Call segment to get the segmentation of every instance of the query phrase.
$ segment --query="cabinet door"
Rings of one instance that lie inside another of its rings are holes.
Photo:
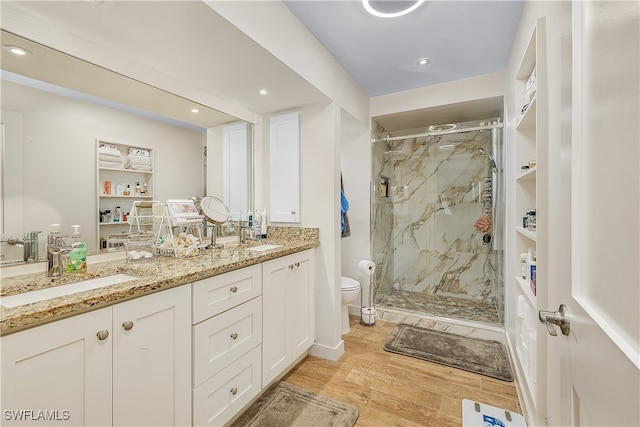
[[[191,425],[191,381],[190,284],[121,303],[113,307],[113,424],[126,426],[139,425]]]
[[[67,425],[111,425],[112,363],[111,308],[105,308],[16,333],[0,338],[2,361],[2,425],[50,425],[55,422]],[[108,336],[101,340],[96,334],[101,331]]]
[[[290,348],[292,361],[301,355],[310,348],[314,341],[315,330],[314,321],[315,317],[314,312],[315,305],[313,299],[313,277],[310,275],[313,273],[312,260],[308,252],[305,252],[294,255],[292,262],[293,268],[287,284],[286,304],[287,308],[287,321],[288,327],[287,336],[290,341]]]
[[[300,222],[300,112],[294,112],[272,117],[270,121],[270,188],[274,190],[270,191],[270,222]]]
[[[287,320],[285,301],[286,301],[287,284],[293,264],[288,256],[263,263],[263,384],[263,388],[289,365],[286,334]]]

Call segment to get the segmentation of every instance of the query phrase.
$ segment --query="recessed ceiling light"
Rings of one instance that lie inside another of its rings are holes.
[[[29,55],[32,53],[31,52],[23,48],[16,46],[5,45],[4,48],[10,52],[11,53],[18,56],[24,56]]]
[[[405,1],[363,0],[361,1],[366,11],[375,16],[383,18],[392,18],[402,16],[412,12],[420,6],[426,0]]]
[[[268,94],[268,90],[263,88],[262,89],[258,89],[258,93],[261,95],[266,95]]]
[[[195,108],[192,108],[191,111],[193,113],[199,113],[199,109]]]
[[[431,60],[432,59],[428,58],[424,57],[426,58],[420,58],[417,62],[418,65],[423,66],[430,64]]]

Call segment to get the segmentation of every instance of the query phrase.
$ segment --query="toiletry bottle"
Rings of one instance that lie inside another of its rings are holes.
[[[254,240],[258,241],[259,240],[261,239],[261,218],[257,210],[255,211],[254,220]]]
[[[66,272],[70,273],[81,272],[86,272],[87,268],[86,260],[87,256],[87,243],[82,239],[79,231],[80,225],[73,225],[72,241],[71,246],[72,248],[68,255],[69,261],[66,267]]]
[[[120,206],[116,206],[115,213],[114,212],[113,222],[120,222],[122,217],[122,212]]]
[[[116,196],[122,196],[123,194],[123,188],[121,183],[117,183],[116,186]]]
[[[148,186],[147,182],[144,182],[142,191],[142,195],[147,195],[148,197]]]
[[[261,215],[260,224],[260,230],[262,240],[267,238],[267,216],[266,211],[263,207],[263,210],[260,215]]]
[[[105,181],[105,194],[107,195],[111,195],[111,181]]]
[[[136,182],[135,191],[135,195],[140,196],[141,194],[141,187],[139,182]]]
[[[249,211],[248,214],[248,221],[247,225],[250,229],[251,228],[253,227],[253,215],[251,211]]]
[[[125,190],[124,189],[124,194],[125,196],[129,196],[131,193],[130,185],[128,183],[127,186]]]

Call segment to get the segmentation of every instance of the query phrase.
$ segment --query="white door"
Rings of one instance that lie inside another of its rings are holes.
[[[640,281],[639,277],[640,241],[640,166],[639,97],[640,65],[640,3],[633,1],[573,1],[572,81],[571,208],[571,280],[566,283],[549,283],[562,289],[559,303],[565,303],[570,313],[570,334],[549,338],[550,364],[555,356],[560,357],[559,390],[549,390],[549,425],[600,426],[640,426]],[[554,413],[559,419],[550,418]]]

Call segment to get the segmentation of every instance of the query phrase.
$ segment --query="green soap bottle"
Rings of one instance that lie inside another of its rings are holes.
[[[66,266],[66,272],[70,273],[81,272],[86,272],[87,268],[86,257],[87,259],[87,243],[81,238],[79,230],[80,225],[73,225],[72,241],[71,246],[72,248],[68,255],[69,261]]]

